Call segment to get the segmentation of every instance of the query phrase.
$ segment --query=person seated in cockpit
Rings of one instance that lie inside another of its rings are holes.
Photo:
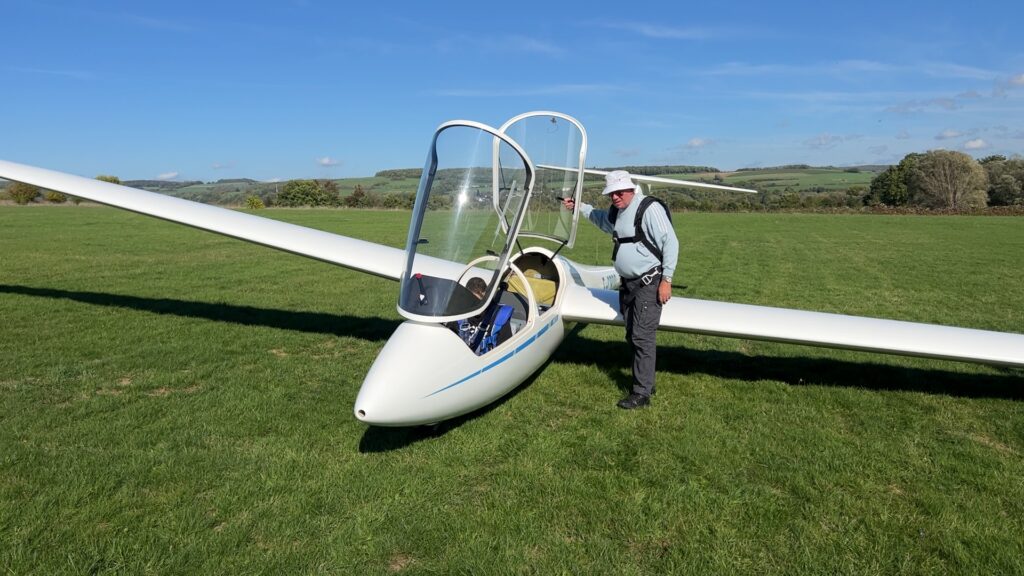
[[[471,277],[466,284],[466,288],[479,300],[483,299],[487,290],[487,284],[482,278],[476,277]]]
[[[475,339],[476,332],[481,323],[482,317],[486,310],[485,310],[474,316],[461,320],[446,324],[468,344],[471,345]],[[478,277],[472,277],[466,282],[465,287],[478,301],[483,299],[487,291],[487,285],[486,281]]]
[[[512,307],[499,304],[496,298],[492,305],[473,317],[455,322],[452,328],[478,355],[487,351],[512,336],[512,332],[508,321],[510,309],[503,316],[500,309]],[[466,288],[477,300],[482,300],[487,292],[487,283],[480,277],[471,277],[466,284]]]

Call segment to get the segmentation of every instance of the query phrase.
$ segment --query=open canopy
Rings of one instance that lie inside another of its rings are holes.
[[[492,299],[503,273],[533,187],[534,169],[525,151],[512,139],[489,126],[469,121],[452,121],[444,124],[436,131],[418,189],[406,247],[406,264],[401,280],[399,312],[410,319],[429,321],[448,321],[480,314]],[[433,267],[425,274],[431,256],[454,263],[447,271]]]
[[[572,117],[558,112],[536,111],[519,115],[506,122],[499,130],[510,137],[523,148],[534,163],[535,173],[534,187],[519,235],[547,240],[573,247],[579,210],[570,211],[563,208],[561,200],[568,197],[577,200],[577,206],[582,187],[584,174],[583,170],[587,148],[586,132],[580,123]],[[563,168],[549,168],[555,166]]]

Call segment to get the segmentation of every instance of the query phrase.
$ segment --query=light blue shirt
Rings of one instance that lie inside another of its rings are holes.
[[[641,224],[649,240],[663,252],[663,263],[640,242],[621,244],[614,265],[616,272],[621,276],[629,278],[637,278],[655,266],[662,264],[664,279],[671,282],[678,257],[678,240],[667,214],[660,204],[654,203],[648,207]],[[602,230],[609,234],[617,232],[619,238],[627,238],[635,235],[634,224],[635,214],[644,196],[638,189],[629,205],[619,212],[614,226],[608,219],[608,211],[596,209],[589,204],[581,203],[579,212]]]

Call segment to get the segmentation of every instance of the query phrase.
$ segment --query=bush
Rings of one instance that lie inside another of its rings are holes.
[[[7,194],[14,202],[20,205],[25,205],[33,201],[39,195],[39,188],[29,184],[18,182],[14,182],[7,187]]]
[[[46,201],[52,203],[64,203],[69,199],[66,195],[59,192],[53,191],[47,191],[44,196]]]
[[[245,203],[246,208],[253,210],[264,209],[266,206],[262,199],[257,196],[248,196]]]
[[[282,187],[277,199],[277,204],[281,206],[293,207],[302,206],[329,206],[338,204],[338,194],[336,186],[333,181],[327,180],[319,182],[314,180],[293,180],[288,182]]]

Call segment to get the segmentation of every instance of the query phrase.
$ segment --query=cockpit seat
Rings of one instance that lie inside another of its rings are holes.
[[[533,292],[538,305],[544,309],[553,305],[557,291],[557,282],[543,277],[541,273],[532,268],[525,268],[522,273]],[[526,294],[526,290],[521,281],[517,275],[513,275],[508,279],[509,292],[521,294]]]
[[[502,292],[498,301],[504,305],[508,305],[512,307],[512,319],[524,322],[528,321],[528,301],[524,294],[511,291],[511,288]]]

